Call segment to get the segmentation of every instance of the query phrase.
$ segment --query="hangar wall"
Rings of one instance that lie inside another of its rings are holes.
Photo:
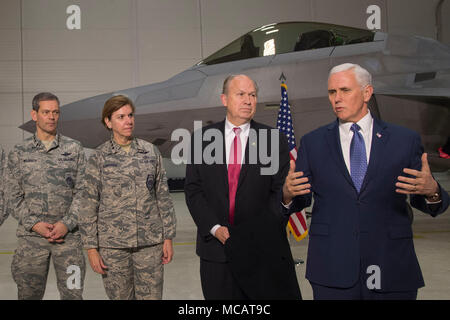
[[[58,0],[0,0],[0,129],[0,143],[7,151],[27,136],[18,126],[30,119],[31,99],[39,91],[50,91],[58,95],[63,104],[102,93],[162,81],[191,66],[253,28],[273,22],[290,21],[317,21],[366,28],[367,6],[375,4],[381,8],[381,31],[402,34],[412,34],[436,38],[435,11],[439,0],[428,1],[418,0],[271,0]],[[81,29],[69,30],[66,24],[71,15],[65,12],[70,5],[79,5]],[[442,41],[450,45],[450,21],[442,18]],[[442,17],[450,16],[450,0],[445,0],[442,6]]]

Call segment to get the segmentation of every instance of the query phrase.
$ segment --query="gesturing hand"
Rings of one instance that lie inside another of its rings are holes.
[[[414,176],[413,178],[403,177],[405,176],[399,176],[398,179],[400,181],[395,184],[397,188],[396,191],[397,193],[406,194],[416,194],[428,196],[432,196],[434,193],[438,192],[439,188],[437,182],[433,179],[429,165],[427,159],[427,153],[423,153],[421,158],[422,164],[421,172],[419,171],[407,168],[403,169],[404,173]]]
[[[292,159],[290,162],[290,168],[283,187],[283,204],[289,204],[295,196],[302,195],[309,193],[311,186],[308,182],[308,177],[303,177],[304,173],[302,172],[295,172],[295,163]]]

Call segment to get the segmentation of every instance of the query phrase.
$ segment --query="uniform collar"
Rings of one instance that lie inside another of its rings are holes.
[[[59,133],[56,134],[55,138],[52,142],[50,147],[47,151],[41,140],[37,137],[36,133],[34,133],[31,140],[30,141],[30,146],[33,148],[37,149],[41,149],[46,152],[56,148],[59,147],[61,137]]]
[[[111,136],[109,143],[109,152],[115,154],[127,154],[122,148],[113,138],[113,136]],[[134,154],[137,152],[143,152],[144,150],[140,144],[138,139],[134,137],[131,142],[129,155]]]

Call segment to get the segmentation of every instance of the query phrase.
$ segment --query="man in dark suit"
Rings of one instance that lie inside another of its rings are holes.
[[[286,214],[309,206],[314,195],[306,273],[306,277],[312,284],[314,299],[416,299],[418,290],[424,283],[414,248],[409,205],[406,201],[408,194],[412,206],[434,217],[448,209],[449,196],[432,177],[418,134],[408,129],[385,123],[371,116],[367,105],[373,91],[370,74],[358,65],[344,64],[331,69],[328,81],[328,93],[330,101],[338,120],[306,134],[301,140],[296,166],[291,162],[288,176],[283,187],[283,202],[289,209]]]
[[[187,165],[185,185],[186,202],[197,228],[197,253],[200,258],[200,271],[202,288],[205,299],[297,299],[301,298],[289,244],[286,237],[285,225],[287,221],[280,212],[281,189],[289,168],[289,152],[286,138],[276,130],[256,122],[252,120],[256,110],[257,96],[257,84],[246,75],[228,76],[224,83],[221,99],[227,111],[224,121],[202,128],[201,134],[216,132],[220,133],[215,143],[219,142],[220,146],[212,156],[217,160],[213,163],[204,159],[204,154],[208,149],[208,145],[204,140],[200,149],[195,146],[195,131],[193,140],[191,163]],[[267,150],[271,150],[272,163],[279,164],[272,174],[265,174],[263,169],[269,169],[269,164],[254,157],[266,141]],[[202,159],[196,164],[196,149]],[[277,133],[273,139],[273,129]]]

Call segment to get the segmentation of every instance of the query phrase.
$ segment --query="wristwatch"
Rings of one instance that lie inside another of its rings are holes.
[[[426,196],[427,200],[430,202],[436,202],[440,200],[440,193],[438,192],[436,192],[430,196]]]

